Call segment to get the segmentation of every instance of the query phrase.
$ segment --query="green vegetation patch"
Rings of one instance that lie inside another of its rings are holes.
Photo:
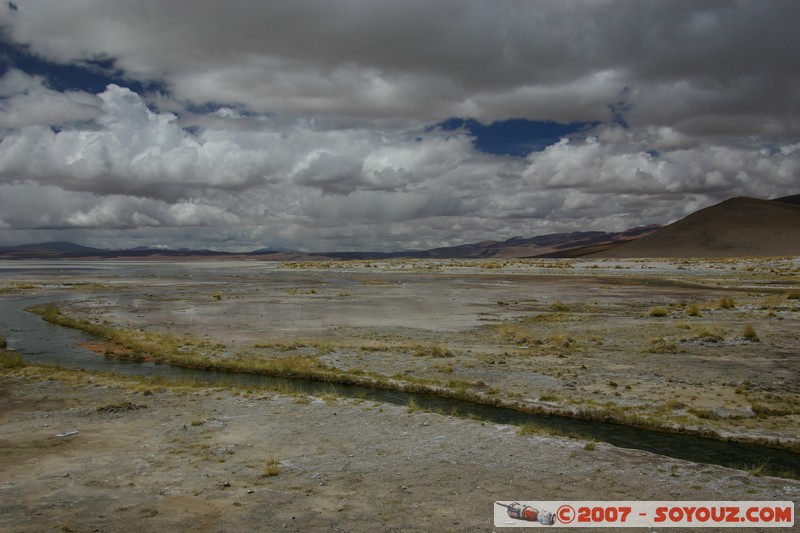
[[[24,361],[21,355],[15,352],[7,350],[7,342],[4,337],[0,336],[0,369],[16,369],[25,366]]]
[[[21,355],[17,353],[4,350],[0,350],[0,369],[16,369],[25,366],[24,361]]]

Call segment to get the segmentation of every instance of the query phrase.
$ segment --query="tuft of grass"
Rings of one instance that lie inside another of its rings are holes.
[[[449,364],[440,364],[433,366],[434,370],[444,373],[448,373],[451,374],[455,371],[453,365],[448,363]]]
[[[7,342],[4,337],[0,336],[0,369],[14,369],[24,367],[24,361],[21,355],[15,352],[7,350]]]
[[[708,409],[694,408],[689,408],[688,411],[692,414],[701,419],[708,420],[718,420],[722,418],[721,416],[712,410]]]
[[[518,325],[506,322],[496,326],[496,333],[502,342],[519,346],[536,344],[539,341],[525,329]]]
[[[407,407],[407,412],[409,413],[413,413],[417,412],[422,411],[422,409],[420,405],[415,401],[413,397],[408,400],[408,401],[406,405]]]
[[[766,474],[767,467],[769,462],[769,458],[762,458],[762,459],[746,464],[742,465],[740,469],[745,471],[749,473],[754,476],[758,477]]]
[[[413,352],[415,356],[421,357],[428,356],[436,358],[443,358],[450,357],[453,355],[446,344],[434,343],[430,343],[428,344],[418,344],[413,347]]]
[[[736,304],[733,298],[729,297],[725,296],[727,297],[722,297],[718,302],[718,307],[721,309],[730,309],[735,308]]]
[[[717,327],[700,327],[695,330],[690,340],[714,343],[722,342],[724,339],[725,332]]]
[[[470,383],[468,380],[460,379],[452,379],[447,382],[447,387],[463,392],[470,387]]]
[[[0,349],[0,369],[13,369],[20,368],[25,366],[24,361],[21,355],[17,353],[8,351],[4,349]]]
[[[674,353],[677,351],[677,347],[675,343],[667,340],[662,336],[658,336],[650,339],[647,347],[644,351],[648,353],[659,354]]]
[[[759,342],[760,340],[753,326],[749,324],[744,327],[742,334],[742,337],[747,340],[753,342]]]
[[[568,349],[573,348],[577,346],[577,340],[566,332],[561,331],[554,334],[549,337],[548,342],[551,346],[563,349]]]
[[[279,460],[275,457],[271,457],[268,461],[264,469],[263,473],[264,477],[274,477],[280,475],[280,464]]]
[[[564,437],[580,440],[589,440],[588,436],[573,432],[561,430],[557,428],[544,425],[540,425],[531,422],[527,422],[519,425],[517,428],[517,435],[521,436],[540,435]]]
[[[547,434],[547,430],[543,427],[533,423],[524,423],[519,425],[517,429],[517,434],[520,436],[539,435],[543,434]]]
[[[794,291],[794,290],[787,293],[786,298],[792,300],[796,300],[800,299],[800,291]]]
[[[291,295],[312,295],[317,294],[316,289],[312,288],[309,289],[291,288],[286,290],[286,292]]]
[[[545,393],[538,397],[540,401],[560,401],[561,399],[562,398],[558,395],[553,393]]]
[[[588,441],[584,446],[584,450],[590,451],[594,451],[596,448],[596,442],[592,441]]]
[[[550,303],[549,310],[557,312],[565,312],[570,310],[572,308],[567,304],[563,303],[560,299],[558,299],[551,304]]]
[[[691,304],[686,308],[686,312],[687,316],[694,317],[698,317],[702,316],[699,306],[696,304]]]
[[[665,403],[665,407],[671,410],[673,410],[682,409],[686,407],[686,404],[676,399],[670,399]]]
[[[98,406],[96,409],[97,412],[113,413],[117,413],[142,409],[147,408],[147,406],[142,404],[136,404],[129,401],[124,401],[116,403],[109,404],[102,406]]]
[[[669,315],[669,310],[665,308],[661,307],[657,307],[649,310],[648,315],[651,317],[665,317]]]
[[[752,411],[759,417],[776,416],[786,416],[800,413],[800,406],[793,406],[788,404],[776,405],[767,405],[759,403],[753,403],[751,406]]]

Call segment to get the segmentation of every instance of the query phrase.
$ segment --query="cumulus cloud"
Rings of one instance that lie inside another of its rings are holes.
[[[734,195],[775,196],[791,187],[800,168],[798,144],[786,144],[775,150],[756,145],[734,147],[719,145],[695,147],[670,127],[630,129],[601,124],[586,138],[567,138],[525,158],[481,154],[467,133],[436,130],[391,132],[367,128],[321,129],[308,120],[266,124],[260,129],[221,129],[221,124],[190,134],[174,114],[151,111],[138,94],[114,85],[98,95],[100,114],[91,124],[55,131],[39,123],[14,130],[0,142],[0,225],[12,228],[127,228],[195,226],[229,228],[230,240],[243,238],[237,226],[250,227],[250,238],[276,239],[305,249],[343,247],[385,249],[432,246],[496,237],[582,229],[602,223],[606,229],[622,230],[640,223],[667,222],[711,202]],[[229,110],[212,113],[225,121],[248,119]]]
[[[324,0],[285,2],[153,2],[138,0],[28,0],[16,10],[0,10],[0,37],[38,57],[71,66],[108,61],[121,77],[103,91],[55,90],[45,74],[6,67],[0,82],[0,237],[56,229],[72,236],[81,231],[101,244],[164,239],[184,245],[205,242],[230,249],[275,245],[307,249],[378,249],[421,248],[521,235],[595,228],[621,230],[643,223],[665,223],[732,195],[770,197],[794,194],[799,168],[800,71],[795,67],[800,3],[790,0],[766,2],[635,2],[608,0],[588,2],[419,0],[331,2]],[[490,122],[510,118],[599,123],[593,130],[569,137],[522,158],[481,153],[467,131],[442,131],[433,125],[454,116]],[[124,86],[126,80],[157,83],[161,91],[139,94]]]
[[[99,99],[94,95],[79,91],[60,92],[48,88],[43,77],[28,75],[17,69],[9,69],[0,79],[0,131],[7,131],[32,125],[43,124],[54,126],[60,126],[92,120],[101,114]]]

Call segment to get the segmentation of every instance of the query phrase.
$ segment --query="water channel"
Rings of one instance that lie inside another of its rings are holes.
[[[339,396],[359,398],[406,406],[412,401],[422,409],[468,417],[473,417],[499,424],[534,424],[567,435],[572,435],[625,448],[637,449],[699,463],[715,464],[740,469],[755,465],[763,465],[762,473],[800,478],[800,454],[785,450],[687,435],[640,429],[609,423],[576,419],[564,416],[524,413],[511,409],[490,406],[428,394],[395,391],[298,379],[277,378],[251,374],[195,370],[151,363],[122,361],[99,356],[81,345],[92,338],[82,332],[51,324],[23,310],[29,306],[52,301],[53,296],[7,296],[0,298],[0,333],[7,339],[9,347],[18,351],[28,363],[44,364],[94,371],[109,371],[124,375],[158,376],[173,380],[191,380],[203,383],[298,392],[313,395],[334,393]]]

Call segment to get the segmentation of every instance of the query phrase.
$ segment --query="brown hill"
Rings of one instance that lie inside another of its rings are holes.
[[[800,206],[789,203],[737,197],[698,211],[645,237],[621,245],[610,250],[587,254],[588,257],[733,257],[800,255]]]

